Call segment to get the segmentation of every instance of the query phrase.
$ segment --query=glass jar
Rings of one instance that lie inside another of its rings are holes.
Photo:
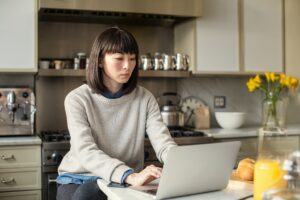
[[[287,182],[286,187],[280,188],[282,189],[270,188],[272,189],[266,191],[263,195],[263,200],[299,200],[300,198],[300,151],[296,151],[287,159],[283,162],[282,170],[286,173],[283,177],[283,180]]]
[[[86,67],[86,54],[84,53],[77,53],[77,57],[79,60],[79,68],[81,69],[85,69]]]
[[[281,167],[283,162],[290,154],[296,150],[293,145],[288,145],[292,143],[295,138],[288,137],[284,131],[272,130],[274,131],[266,130],[264,127],[259,129],[258,138],[258,157],[254,169],[254,200],[261,200],[263,193],[271,188],[276,189],[280,189],[285,188],[287,183],[283,178],[285,174]]]

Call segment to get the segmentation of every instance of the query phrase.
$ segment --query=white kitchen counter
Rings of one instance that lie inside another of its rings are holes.
[[[260,127],[258,126],[254,126],[250,127],[244,127],[237,129],[227,129],[219,128],[203,129],[199,130],[202,131],[209,136],[210,136],[217,139],[227,138],[231,138],[250,137],[256,137],[258,133],[257,132]],[[290,135],[300,135],[300,124],[292,124],[287,126],[287,134]]]
[[[219,191],[200,194],[187,196],[184,197],[172,198],[172,200],[218,200],[220,199],[225,200],[234,200],[245,199],[249,200],[254,198],[250,197],[248,198],[244,198],[252,195],[253,187],[253,185],[249,183],[238,181],[230,180],[230,181],[227,188],[223,190]],[[98,180],[98,185],[103,192],[108,196],[108,200],[153,200],[153,198],[147,196],[131,190],[132,189],[125,188],[107,187],[107,182],[101,179]]]
[[[0,137],[0,146],[7,146],[24,145],[33,145],[40,144],[42,143],[41,139],[37,136],[12,136],[10,137],[6,136],[4,137]]]

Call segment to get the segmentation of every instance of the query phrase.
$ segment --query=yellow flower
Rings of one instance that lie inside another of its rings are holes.
[[[259,76],[254,77],[256,78],[250,78],[250,79],[247,83],[248,88],[249,92],[253,92],[255,90],[260,87],[261,81],[259,77]]]
[[[286,77],[285,82],[286,88],[287,86],[290,90],[292,88],[291,79],[293,78],[290,77]]]
[[[279,74],[281,75],[276,75],[275,73],[271,72],[267,72],[266,71],[265,76],[266,79],[261,79],[260,75],[256,75],[256,76],[251,78],[248,80],[247,85],[249,92],[252,92],[258,89],[259,89],[265,93],[266,97],[266,98],[270,98],[270,96],[277,98],[279,97],[283,89],[296,89],[299,84],[299,80],[297,78],[293,77],[287,76],[283,73]]]
[[[294,89],[298,86],[298,79],[297,79],[293,77],[292,76],[290,81],[291,83],[291,88]]]
[[[270,73],[267,72],[266,71],[265,76],[268,82],[270,81],[271,77]]]
[[[280,85],[282,86],[286,85],[285,84],[286,75],[282,73],[280,75]]]
[[[279,77],[274,74],[276,73],[271,73],[270,76],[271,81],[274,82],[277,80],[279,80]]]
[[[256,90],[256,86],[249,81],[248,83],[247,81],[247,85],[249,92],[254,92],[252,91]]]
[[[260,85],[262,82],[262,81],[259,75],[258,76],[257,74],[253,80]]]

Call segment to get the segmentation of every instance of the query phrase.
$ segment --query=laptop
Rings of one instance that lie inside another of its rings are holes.
[[[169,151],[163,169],[162,175],[158,183],[151,183],[144,186],[136,186],[138,187],[130,186],[129,188],[140,193],[156,199],[162,199],[189,195],[213,191],[220,190],[226,188],[233,170],[241,144],[238,140],[233,142],[225,142],[204,144],[172,147]]]

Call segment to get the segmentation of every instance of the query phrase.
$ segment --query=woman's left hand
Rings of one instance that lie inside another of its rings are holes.
[[[133,186],[139,186],[144,185],[156,179],[161,177],[162,172],[162,168],[154,166],[155,165],[149,165],[151,166],[147,166],[145,169],[138,173],[134,173],[129,175],[125,180],[125,182],[132,185]]]

